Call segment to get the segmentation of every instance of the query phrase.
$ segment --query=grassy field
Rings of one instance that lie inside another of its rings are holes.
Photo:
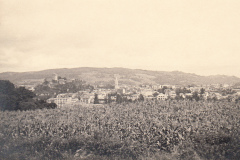
[[[210,103],[206,102],[174,101],[164,101],[160,102],[150,102],[123,104],[114,104],[103,106],[93,106],[71,107],[30,111],[26,111],[0,112],[0,159],[30,159],[34,160],[45,159],[148,159],[222,159],[239,159],[240,155],[240,105],[235,103],[219,102]]]

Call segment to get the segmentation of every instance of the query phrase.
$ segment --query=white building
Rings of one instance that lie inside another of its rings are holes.
[[[153,94],[153,90],[151,89],[143,89],[145,90],[141,90],[141,94],[146,97],[154,95]]]
[[[84,96],[83,94],[80,98],[80,102],[85,104],[89,104],[94,103],[94,95],[89,94],[87,95],[86,93]]]
[[[165,100],[169,97],[168,96],[162,93],[161,93],[157,96],[157,100]]]
[[[56,98],[51,98],[47,100],[48,103],[53,102],[57,104],[57,107],[61,107],[65,105],[72,105],[78,101],[79,101],[78,98],[75,97],[75,94],[67,93],[65,94],[58,94]]]

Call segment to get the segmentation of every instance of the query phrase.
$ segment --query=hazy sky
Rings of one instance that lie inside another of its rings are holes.
[[[204,75],[214,75],[219,74],[234,75],[240,77],[240,0],[0,0],[0,72],[13,71],[31,71],[55,68],[90,67],[120,67],[144,69],[150,70],[171,71],[176,70]]]

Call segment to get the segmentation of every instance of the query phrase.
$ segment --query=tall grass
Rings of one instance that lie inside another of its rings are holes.
[[[240,139],[239,135],[240,131],[240,109],[239,105],[232,103],[217,102],[213,103],[204,102],[176,101],[167,101],[155,102],[151,102],[116,104],[112,104],[104,106],[87,106],[37,110],[33,111],[0,112],[1,117],[0,130],[0,155],[1,159],[238,159],[240,156]]]

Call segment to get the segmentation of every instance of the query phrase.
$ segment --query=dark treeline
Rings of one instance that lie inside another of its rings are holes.
[[[36,96],[32,91],[28,90],[24,87],[15,87],[14,84],[7,80],[0,80],[0,110],[26,110],[33,109],[52,108],[56,108],[56,104],[54,103],[45,103],[47,102],[43,100],[39,100],[35,98]]]

